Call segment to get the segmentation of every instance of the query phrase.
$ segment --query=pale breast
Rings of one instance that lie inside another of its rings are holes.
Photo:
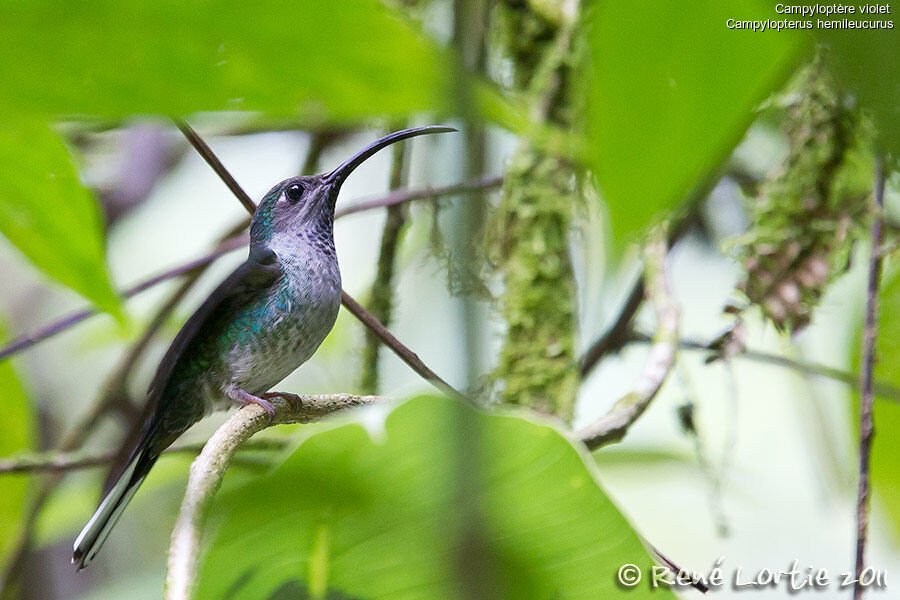
[[[230,384],[257,396],[269,390],[310,358],[333,327],[340,306],[341,284],[337,263],[333,255],[280,256],[285,275],[278,289],[254,307],[255,318],[249,320],[252,331],[245,343],[237,344],[231,349],[225,386]]]

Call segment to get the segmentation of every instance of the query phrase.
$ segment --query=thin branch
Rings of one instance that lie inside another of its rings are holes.
[[[119,293],[126,300],[164,281],[181,276],[199,267],[209,264],[225,254],[244,245],[244,241],[239,238],[234,238],[207,255],[175,267],[140,282]],[[96,309],[88,308],[67,315],[43,327],[36,332],[18,337],[0,350],[0,361],[1,361],[52,336],[62,332],[96,314]]]
[[[582,379],[586,378],[601,359],[611,352],[617,351],[627,344],[632,331],[633,321],[644,301],[645,295],[644,280],[641,276],[633,285],[615,321],[584,353],[579,363],[579,374]]]
[[[502,181],[502,177],[490,177],[436,188],[426,187],[413,190],[401,190],[379,197],[361,201],[336,213],[335,219],[359,212],[421,200],[436,200],[445,196],[467,193],[497,187]],[[0,350],[0,361],[64,331],[98,313],[94,308],[86,308],[66,315],[34,332],[17,337]],[[121,297],[128,299],[161,283],[186,274],[198,267],[208,265],[230,251],[246,245],[246,239],[234,238],[225,245],[204,256],[184,264],[172,268],[140,282],[120,292]]]
[[[645,249],[645,284],[648,299],[656,313],[657,329],[648,359],[643,371],[631,391],[622,398],[604,415],[590,425],[576,432],[576,436],[591,450],[622,439],[630,427],[646,409],[659,390],[674,365],[678,341],[679,310],[670,292],[665,266],[667,251],[666,237],[660,227],[656,229]]]
[[[21,454],[0,458],[0,474],[51,472],[66,472],[108,466],[116,457],[116,452],[94,453],[80,451],[60,452],[59,451]],[[243,445],[241,451],[279,450],[285,448],[285,442],[278,440],[261,440]],[[202,450],[203,444],[189,444],[166,449],[163,454],[197,454]]]
[[[424,364],[418,356],[403,344],[381,323],[350,296],[346,291],[342,291],[342,304],[366,327],[380,340],[388,346],[394,353],[417,373],[443,392],[459,399],[467,400],[466,396],[454,389]],[[252,214],[255,206],[251,200],[249,205],[241,199],[245,197],[249,199],[247,195],[230,175],[206,143],[193,144],[197,150],[223,180],[233,182],[236,189],[229,186],[248,211]],[[200,137],[190,130],[197,139]]]
[[[211,149],[189,125],[183,120],[176,119],[175,124],[198,153],[216,173],[242,204],[247,211],[252,215],[256,209],[256,204],[237,182]]]
[[[746,350],[734,357],[797,371],[798,373],[826,378],[845,383],[859,389],[860,375],[855,373],[816,363],[794,359],[784,356],[756,350]],[[873,389],[875,396],[900,403],[900,387],[883,382],[873,381]],[[706,352],[713,356],[718,354],[717,349],[711,348],[709,344],[696,340],[682,339],[678,341],[679,349]],[[648,343],[652,340],[646,333],[632,333],[627,343]]]
[[[97,454],[75,451],[73,452],[51,452],[16,455],[0,459],[0,474],[21,473],[52,472],[71,471],[108,465],[113,459],[116,453],[112,452]]]
[[[702,581],[691,571],[687,571],[669,558],[658,549],[655,545],[644,539],[644,543],[649,547],[653,555],[660,561],[677,577],[689,581],[691,586],[702,594],[706,594],[710,591],[708,586]]]
[[[859,476],[857,506],[857,537],[855,563],[855,571],[854,600],[862,600],[866,589],[859,581],[865,566],[865,555],[869,514],[870,476],[870,457],[872,442],[874,435],[874,410],[873,375],[876,356],[876,343],[878,331],[878,314],[879,292],[883,255],[882,250],[882,222],[884,183],[882,158],[876,158],[875,176],[875,207],[871,229],[871,242],[869,262],[866,311],[862,350],[863,364],[860,378],[861,394],[860,405]]]
[[[404,345],[382,324],[345,292],[342,292],[342,305],[352,314],[380,340],[386,345],[405,363],[424,379],[449,396],[471,403],[471,399],[457,391],[426,365],[421,360],[415,353]]]
[[[641,276],[634,284],[614,323],[592,343],[582,356],[579,363],[579,372],[582,379],[586,378],[601,360],[610,353],[618,351],[629,342],[629,337],[632,332],[634,319],[642,305],[645,298],[644,276]],[[685,209],[681,216],[673,219],[667,235],[667,246],[670,250],[695,226],[700,222],[701,201],[710,193],[713,183],[706,182],[690,195]],[[714,177],[708,180],[714,182]]]
[[[385,221],[383,225],[375,278],[371,286],[369,305],[370,312],[385,326],[389,326],[393,315],[394,295],[394,278],[397,256],[402,236],[408,224],[408,215],[405,205],[394,205],[387,208]],[[371,330],[367,330],[363,349],[360,382],[361,392],[371,394],[377,393],[379,377],[379,352],[381,345]],[[394,191],[403,187],[406,174],[404,170],[408,146],[404,144],[395,144],[392,148],[392,161],[389,184],[390,190]]]
[[[722,500],[723,480],[724,470],[715,468],[710,460],[706,447],[704,436],[701,431],[697,428],[695,418],[695,401],[697,397],[696,390],[690,375],[678,360],[674,366],[683,391],[683,402],[678,408],[678,414],[682,432],[686,434],[693,443],[694,454],[701,473],[707,481],[708,486],[709,512],[716,529],[720,537],[726,537],[729,527]]]
[[[221,483],[230,461],[236,450],[253,435],[267,427],[279,424],[312,422],[336,411],[377,401],[379,397],[338,394],[321,396],[303,396],[301,404],[293,404],[280,399],[274,399],[275,416],[270,420],[264,409],[256,405],[249,405],[237,411],[213,434],[191,466],[185,495],[173,530],[168,556],[164,598],[167,600],[189,600],[197,577],[202,533],[212,500]]]

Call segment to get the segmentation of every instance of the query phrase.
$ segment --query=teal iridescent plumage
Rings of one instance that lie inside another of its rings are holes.
[[[344,180],[358,165],[385,146],[413,136],[453,130],[445,127],[425,127],[392,133],[372,143],[329,174],[289,178],[269,190],[256,210],[250,229],[251,244],[248,259],[219,286],[184,325],[164,357],[151,384],[147,399],[154,411],[144,426],[142,435],[121,474],[75,542],[72,562],[82,569],[94,558],[102,543],[160,454],[191,426],[215,408],[254,403],[273,411],[264,394],[312,356],[333,326],[340,305],[341,282],[332,231],[336,198]]]

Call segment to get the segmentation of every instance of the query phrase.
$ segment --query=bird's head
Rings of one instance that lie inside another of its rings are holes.
[[[333,220],[336,201],[341,187],[351,173],[362,163],[380,150],[396,142],[421,135],[453,131],[453,128],[441,126],[427,126],[393,132],[371,143],[331,172],[317,175],[292,177],[280,182],[268,192],[259,205],[253,218],[251,228],[251,240],[257,243],[264,242],[277,232],[285,232],[312,228],[317,229],[324,227],[330,230]]]

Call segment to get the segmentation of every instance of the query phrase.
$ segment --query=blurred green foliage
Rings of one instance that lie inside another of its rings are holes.
[[[0,40],[0,76],[6,87],[0,106],[5,115],[31,114],[52,118],[82,115],[119,119],[137,114],[184,115],[199,111],[233,110],[260,111],[270,115],[306,115],[346,119],[382,114],[405,114],[412,111],[449,108],[444,75],[449,56],[376,0],[346,0],[338,4],[328,0],[278,1],[249,5],[226,0],[191,2],[168,0],[150,3],[124,3],[108,0],[64,3],[28,2],[0,4],[0,22],[4,22],[4,34]]]
[[[204,111],[238,111],[302,119],[309,124],[404,116],[422,111],[451,116],[456,108],[454,56],[378,0],[284,0],[250,5],[229,1],[125,3],[108,0],[6,2],[0,5],[0,78],[5,84],[0,100],[0,231],[44,273],[114,314],[121,310],[105,269],[102,224],[95,200],[80,182],[68,150],[49,123],[61,121],[123,120],[145,114],[184,115]],[[218,531],[207,551],[200,591],[206,597],[307,594],[315,597],[452,598],[458,594],[460,540],[450,534],[461,529],[448,463],[459,449],[447,423],[461,406],[436,398],[419,398],[391,412],[383,439],[372,440],[358,425],[335,427],[306,439],[276,471],[224,495],[217,504]],[[754,108],[782,85],[814,39],[787,31],[760,33],[727,29],[726,18],[776,19],[770,4],[748,0],[737,5],[708,0],[653,5],[611,0],[588,4],[589,89],[585,129],[561,133],[527,121],[514,102],[486,81],[474,82],[474,102],[485,118],[558,150],[583,140],[619,238],[635,233],[659,213],[676,207],[725,161],[754,118]],[[477,500],[484,508],[483,522],[475,523],[492,561],[468,567],[490,570],[504,585],[499,595],[520,598],[600,598],[615,595],[614,566],[629,562],[647,566],[651,560],[632,529],[596,482],[594,467],[554,428],[517,415],[478,415],[480,442]],[[897,153],[900,136],[900,76],[893,67],[900,41],[895,32],[819,32],[816,39],[832,46],[840,79],[874,117],[885,147]],[[32,413],[9,362],[0,363],[0,386],[4,401],[0,457],[31,447]],[[889,367],[900,357],[900,283],[896,278],[885,287],[878,378],[900,385],[900,376]],[[875,439],[873,476],[878,494],[900,530],[900,462],[887,434]],[[27,490],[25,477],[5,475],[0,480],[0,564],[16,539]],[[83,486],[58,496],[40,523],[39,542],[56,540],[88,506]],[[877,427],[885,433],[900,425],[900,406],[878,401]],[[640,587],[629,596],[663,598],[671,594]]]
[[[252,7],[224,0],[205,2],[166,1],[140,4],[103,0],[66,3],[25,2],[0,4],[0,77],[6,90],[0,102],[4,123],[0,136],[0,230],[44,272],[89,298],[102,309],[117,313],[118,305],[106,279],[97,211],[89,194],[79,185],[67,153],[41,123],[58,119],[123,119],[142,114],[184,115],[200,111],[257,111],[272,116],[303,117],[310,122],[408,114],[415,111],[452,112],[454,97],[450,79],[453,56],[376,0],[348,0],[337,5],[327,0],[265,2]],[[524,126],[510,103],[486,85],[478,84],[478,105],[502,123]]]
[[[264,598],[294,581],[313,591],[327,589],[341,597],[404,599],[464,597],[458,578],[463,573],[500,582],[496,598],[607,598],[617,593],[614,570],[623,563],[650,565],[651,559],[634,532],[596,482],[594,467],[552,426],[514,413],[495,415],[472,412],[480,437],[466,441],[481,450],[474,479],[482,520],[468,523],[456,500],[455,452],[458,447],[453,426],[459,411],[472,411],[459,403],[436,397],[421,397],[402,404],[388,415],[384,431],[369,435],[360,425],[348,424],[308,437],[274,473],[217,498],[211,521],[216,523],[201,574],[200,598]],[[464,527],[477,534],[490,559],[486,562],[465,562],[465,550],[456,534]],[[631,598],[669,598],[671,593],[642,586],[628,591]]]
[[[762,185],[756,197],[747,202],[752,224],[746,232],[730,243],[742,246],[743,267],[747,274],[740,287],[752,304],[758,305],[779,330],[795,333],[806,327],[829,284],[847,271],[853,242],[867,235],[874,165],[869,124],[845,106],[835,88],[826,56],[820,53],[812,63],[801,69],[779,101],[785,106],[782,127],[788,146],[787,156]]]
[[[878,13],[869,15],[858,13],[852,15],[853,20],[876,20],[893,22],[894,29],[852,29],[848,30],[832,29],[820,29],[817,33],[820,41],[831,47],[835,66],[845,87],[852,91],[861,106],[872,114],[880,131],[879,142],[881,150],[892,154],[895,160],[900,157],[900,79],[896,67],[897,60],[900,55],[900,35],[894,15]],[[832,2],[820,2],[827,5]]]
[[[56,141],[34,134],[33,119],[119,119],[144,114],[185,115],[200,111],[245,111],[304,118],[309,122],[399,116],[425,110],[452,115],[458,94],[448,73],[457,72],[452,54],[421,33],[395,11],[375,0],[268,2],[252,7],[224,0],[138,4],[101,0],[66,3],[25,2],[0,4],[4,33],[0,40],[0,76],[7,90],[0,99],[6,142],[4,170],[41,182],[49,173],[70,173],[69,159],[59,154]],[[673,2],[648,11],[644,5],[613,1],[589,3],[591,81],[586,132],[575,131],[574,142],[585,132],[589,158],[605,195],[614,231],[624,235],[642,228],[656,213],[679,204],[691,189],[720,166],[752,120],[754,107],[781,84],[801,55],[804,37],[792,31],[762,33],[727,29],[726,18],[761,19],[777,17],[767,3],[746,0],[737,6],[702,0],[688,10]],[[891,68],[900,43],[894,32],[822,31],[819,39],[834,46],[841,75],[877,117],[884,139],[895,151],[900,129],[900,79]],[[45,257],[7,227],[3,231],[41,269],[108,310],[118,310],[96,255],[97,240],[91,227],[80,233],[84,240],[75,274]],[[580,146],[539,124],[529,124],[517,106],[484,82],[476,82],[475,103],[488,119],[540,140],[542,144],[581,155]],[[47,191],[26,201],[51,202],[56,194]],[[49,157],[27,169],[31,154]],[[70,198],[84,194],[70,189]]]
[[[691,190],[721,166],[754,118],[754,108],[783,82],[798,59],[802,40],[790,32],[757,32],[730,30],[725,26],[727,18],[762,19],[773,16],[767,2],[722,3],[716,0],[700,0],[687,6],[678,2],[656,3],[651,9],[644,3],[607,1],[595,3],[590,14],[591,92],[587,118],[594,169],[608,207],[612,229],[621,237],[641,228],[658,212],[680,204]]]
[[[16,374],[10,361],[0,362],[0,389],[3,401],[3,417],[0,421],[0,457],[6,457],[32,448],[34,433],[34,418],[28,397]],[[23,522],[29,481],[27,474],[17,475],[5,474],[0,477],[0,573],[2,573],[10,552],[15,548]]]
[[[111,288],[105,265],[102,221],[97,205],[91,193],[81,185],[71,158],[60,137],[44,123],[22,118],[11,128],[0,128],[0,232],[29,258],[40,271],[79,292],[102,309],[118,315],[120,308],[118,297]]]

